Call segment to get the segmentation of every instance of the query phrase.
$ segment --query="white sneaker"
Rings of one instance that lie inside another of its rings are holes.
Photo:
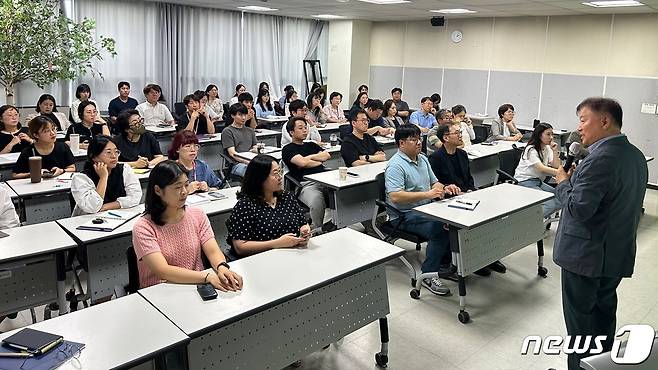
[[[444,296],[450,294],[450,289],[442,284],[441,279],[434,277],[436,278],[426,278],[422,279],[422,285],[426,288],[431,292],[438,295]]]

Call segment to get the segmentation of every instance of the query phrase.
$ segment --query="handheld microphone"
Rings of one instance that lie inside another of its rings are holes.
[[[581,150],[581,144],[577,142],[573,142],[569,147],[567,158],[563,168],[566,172],[568,172],[572,165],[574,161],[576,156],[578,156]]]

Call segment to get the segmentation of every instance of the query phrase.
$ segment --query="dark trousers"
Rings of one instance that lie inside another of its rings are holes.
[[[611,350],[615,332],[617,301],[616,289],[621,282],[621,278],[614,278],[602,277],[596,278],[584,276],[562,269],[561,279],[563,311],[568,334],[572,338],[576,335],[589,335],[594,336],[603,335],[607,336],[604,346],[604,352]],[[580,358],[589,357],[588,353],[578,354],[573,353],[568,356],[568,370],[580,370]]]

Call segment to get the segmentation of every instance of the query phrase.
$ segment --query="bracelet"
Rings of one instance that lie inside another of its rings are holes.
[[[223,261],[221,262],[217,265],[216,270],[218,271],[221,266],[223,266],[227,268],[228,269],[230,269],[230,267],[227,262]]]
[[[210,274],[210,272],[208,272],[205,277],[204,279],[204,283],[207,283],[207,279]]]

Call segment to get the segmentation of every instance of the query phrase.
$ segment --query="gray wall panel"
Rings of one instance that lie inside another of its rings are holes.
[[[442,69],[440,68],[415,68],[405,67],[404,71],[403,92],[403,100],[409,104],[410,108],[417,109],[420,105],[420,99],[425,96],[429,96],[436,92],[440,92],[441,87]]]
[[[445,69],[443,90],[441,107],[449,108],[457,104],[464,105],[469,114],[484,113],[486,109],[486,93],[488,72],[484,70],[471,70]]]
[[[550,122],[554,127],[562,129],[572,130],[576,129],[578,122],[576,115],[575,108],[583,99],[593,96],[601,96],[603,91],[604,78],[600,76],[585,76],[553,74],[544,74],[540,117],[542,121]]]
[[[631,142],[641,150],[645,155],[656,157],[658,154],[658,115],[644,114],[640,112],[642,103],[658,103],[658,79],[624,78],[610,77],[607,79],[606,96],[612,98],[617,99],[621,104],[624,111],[624,115],[622,131],[626,134]],[[658,183],[658,162],[655,160],[648,163],[649,169],[649,182],[654,183]]]
[[[541,73],[532,73],[501,71],[491,71],[490,76],[488,106],[487,113],[494,118],[498,116],[497,110],[500,105],[507,103],[512,104],[515,108],[515,122],[518,124],[532,126],[533,119],[538,118],[539,98],[541,83]]]
[[[397,86],[402,87],[402,67],[388,66],[370,66],[369,93],[370,98],[375,99],[381,99],[385,102],[391,96],[390,92],[392,88]]]

